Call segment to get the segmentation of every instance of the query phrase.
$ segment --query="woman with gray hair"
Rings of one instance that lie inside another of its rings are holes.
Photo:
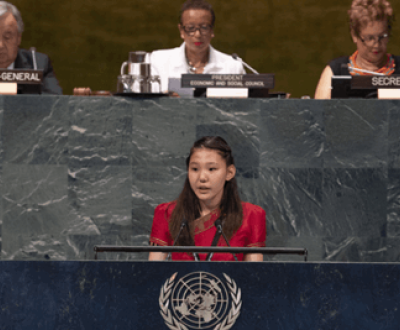
[[[4,1],[0,1],[0,69],[37,69],[43,71],[42,94],[62,94],[62,90],[56,78],[49,58],[47,55],[40,53],[36,53],[33,49],[29,51],[18,47],[21,43],[22,33],[24,29],[23,21],[19,10],[11,3]],[[29,85],[18,85],[18,94],[23,94],[30,93]]]

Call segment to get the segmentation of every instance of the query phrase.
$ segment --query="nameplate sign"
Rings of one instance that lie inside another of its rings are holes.
[[[260,75],[252,74],[183,74],[181,80],[181,87],[184,88],[239,88],[262,89],[274,89],[275,78],[275,74],[258,74]]]
[[[351,87],[353,89],[400,89],[400,75],[379,76],[375,75],[370,75],[366,76],[352,76]]]
[[[23,69],[16,69],[10,70],[4,69],[0,69],[0,83],[6,83],[29,84],[41,84],[43,80],[43,70]]]

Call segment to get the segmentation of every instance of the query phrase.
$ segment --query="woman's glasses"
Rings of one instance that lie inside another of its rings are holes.
[[[197,30],[199,30],[201,35],[206,35],[211,31],[212,27],[209,25],[203,25],[198,27],[192,26],[183,26],[183,30],[190,36],[194,36]]]
[[[360,40],[367,46],[372,46],[376,43],[387,42],[389,37],[389,34],[386,33],[378,36],[374,36],[370,35],[363,37],[359,36]]]

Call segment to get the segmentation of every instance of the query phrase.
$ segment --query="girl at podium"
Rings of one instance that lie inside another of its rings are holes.
[[[155,210],[150,238],[150,245],[171,246],[177,239],[177,246],[211,246],[217,230],[214,224],[217,219],[222,220],[222,229],[232,247],[264,247],[266,236],[266,213],[261,207],[241,201],[239,195],[235,177],[236,171],[231,149],[223,138],[216,136],[206,136],[195,142],[186,161],[187,175],[182,192],[175,201],[158,205]],[[262,261],[264,257],[260,254],[253,253],[245,255],[237,254],[238,260],[251,261]],[[211,260],[216,261],[234,261],[233,255],[226,253],[215,253]],[[194,260],[194,255],[186,253],[172,253],[172,260]],[[148,260],[166,260],[167,254],[158,252],[151,252]],[[222,236],[221,236],[216,246],[228,246]],[[205,260],[206,255],[201,254],[198,259]],[[183,222],[188,224],[180,231]]]
[[[315,99],[331,99],[331,77],[334,75],[355,75],[378,74],[390,75],[393,74],[400,74],[400,57],[387,53],[387,48],[394,16],[392,7],[387,0],[353,0],[350,10],[348,11],[351,37],[357,49],[351,56],[341,57],[332,60],[322,73],[315,94]]]
[[[163,91],[168,91],[168,78],[181,78],[181,75],[190,73],[201,74],[212,74],[216,73],[225,74],[244,74],[245,72],[241,63],[235,60],[229,55],[220,52],[214,49],[210,44],[214,34],[215,14],[211,5],[204,0],[188,0],[183,4],[180,15],[180,22],[178,25],[180,36],[184,42],[178,48],[154,51],[150,56],[150,61],[152,68],[152,72],[159,75],[161,79],[161,87]]]

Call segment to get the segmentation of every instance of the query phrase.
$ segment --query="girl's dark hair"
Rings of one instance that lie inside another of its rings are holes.
[[[193,221],[201,216],[201,209],[199,201],[197,197],[190,186],[188,176],[186,178],[183,189],[176,201],[176,206],[172,213],[169,223],[169,229],[171,236],[175,239],[178,234],[183,218],[187,219],[189,226],[189,230],[184,229],[177,242],[177,245],[184,246],[190,246],[194,245],[194,226]],[[229,240],[242,224],[243,216],[241,201],[238,191],[236,179],[232,178],[231,180],[225,182],[224,190],[220,206],[220,211],[224,234],[226,235]],[[234,161],[231,149],[225,140],[218,136],[205,136],[194,143],[186,160],[187,170],[192,154],[198,149],[205,148],[217,151],[225,161],[227,166],[234,165]]]
[[[211,24],[212,27],[214,27],[215,21],[215,14],[211,4],[204,0],[187,0],[182,6],[181,8],[179,20],[179,21],[182,26],[182,16],[184,12],[191,9],[204,10],[209,11],[211,14],[212,19]]]

